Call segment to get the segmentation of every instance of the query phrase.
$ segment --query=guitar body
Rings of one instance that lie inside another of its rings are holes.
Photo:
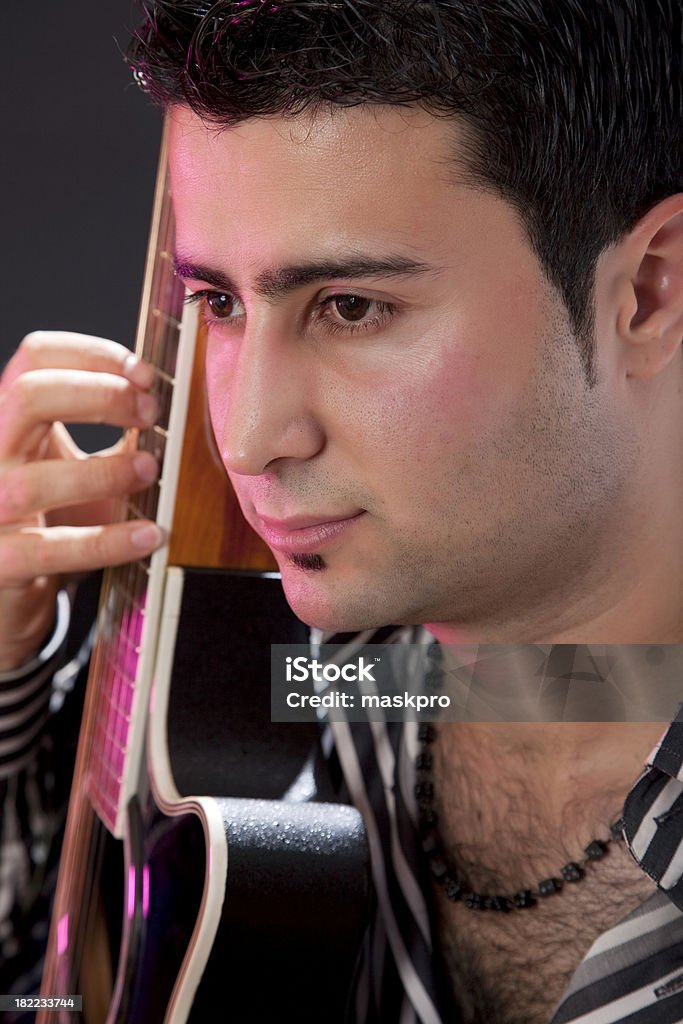
[[[356,809],[334,803],[317,750],[317,727],[270,723],[270,644],[306,640],[307,631],[286,606],[269,551],[245,523],[213,445],[203,388],[203,337],[192,317],[183,314],[184,291],[172,272],[173,222],[162,152],[137,351],[155,365],[161,423],[130,441],[156,454],[162,466],[160,484],[127,506],[129,516],[154,518],[171,534],[170,546],[145,560],[106,573],[98,616],[98,637],[92,658],[41,995],[82,995],[84,1024],[183,1024],[187,1021],[271,1021],[277,1019],[343,1021],[368,902],[367,850],[361,820]],[[73,1014],[56,1008],[39,1011],[38,1024],[68,1024]],[[244,980],[263,977],[256,990]]]
[[[316,761],[317,727],[269,723],[269,638],[303,638],[302,625],[293,619],[275,579],[195,571],[183,574],[179,619],[168,616],[161,632],[177,630],[166,721],[165,746],[153,770],[160,789],[166,787],[169,768],[183,791],[210,794],[219,810],[228,852],[227,884],[219,925],[188,1016],[193,1024],[208,1020],[319,1022],[323,1006],[326,1021],[343,1023],[367,902],[365,836],[358,813],[352,807],[330,804],[329,782]],[[201,818],[189,813],[170,819],[152,798],[145,807],[134,807],[129,858],[124,872],[142,880],[138,914],[126,919],[122,948],[132,950],[125,988],[127,1002],[113,1019],[134,1022],[163,1022],[159,1008],[168,1004],[185,955],[189,951],[202,897],[200,865],[207,865]],[[243,982],[262,977],[261,986]],[[158,759],[152,741],[152,764]]]

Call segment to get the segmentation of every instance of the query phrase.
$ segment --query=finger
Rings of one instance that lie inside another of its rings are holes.
[[[54,422],[49,433],[47,446],[42,454],[45,459],[84,459],[89,456],[78,446],[62,422]]]
[[[151,453],[139,452],[133,455],[92,456],[88,458],[68,461],[52,460],[29,463],[11,468],[0,479],[0,524],[19,522],[40,513],[135,493],[146,488],[158,477],[158,465]]]
[[[106,526],[84,527],[55,527],[51,528],[29,527],[0,535],[0,586],[23,586],[28,581],[41,576],[51,576],[84,572],[108,566],[123,564],[149,554],[164,542],[163,532],[152,522],[140,520]]]
[[[89,423],[105,423],[115,426],[149,427],[157,417],[158,406],[154,397],[115,375],[77,370],[48,369],[31,371],[21,375],[7,391],[0,396],[0,458],[31,454],[37,451],[54,421]]]
[[[49,433],[47,444],[42,455],[46,459],[86,459],[91,456],[79,447],[63,423],[54,422]],[[137,446],[138,430],[130,429],[110,446],[100,450],[95,454],[102,457],[119,454],[133,452]]]
[[[107,339],[70,332],[36,331],[26,336],[7,366],[2,380],[10,384],[18,375],[32,370],[49,368],[80,369],[101,373],[110,373],[123,376],[141,388],[150,388],[155,374],[150,366],[139,359],[124,346]]]

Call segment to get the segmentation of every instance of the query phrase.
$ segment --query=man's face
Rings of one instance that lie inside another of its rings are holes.
[[[422,111],[370,107],[289,118],[257,119],[225,132],[207,127],[185,108],[174,111],[171,150],[179,271],[201,301],[210,326],[207,367],[208,395],[217,443],[247,520],[274,550],[290,605],[304,621],[329,629],[356,629],[394,622],[450,622],[457,636],[519,640],[532,621],[536,637],[553,624],[594,559],[612,554],[611,542],[630,469],[617,376],[598,352],[598,387],[589,389],[563,304],[547,282],[515,213],[500,198],[457,181],[457,142],[453,126]]]

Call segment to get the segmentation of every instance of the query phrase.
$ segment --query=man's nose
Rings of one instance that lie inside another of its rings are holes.
[[[319,416],[314,411],[312,397],[316,390],[313,370],[299,339],[282,336],[264,326],[247,331],[241,339],[227,382],[227,391],[222,407],[222,422],[215,425],[219,447],[224,464],[229,472],[244,475],[259,475],[278,459],[308,460],[323,448],[324,436]]]

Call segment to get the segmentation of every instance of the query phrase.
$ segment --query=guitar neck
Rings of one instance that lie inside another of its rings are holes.
[[[91,741],[87,743],[87,759],[83,767],[90,799],[101,820],[118,839],[123,835],[126,806],[137,787],[140,768],[168,553],[166,545],[149,557],[106,571],[98,617],[98,634],[91,673],[97,679]],[[172,530],[194,358],[197,329],[195,309],[184,309],[185,290],[173,271],[174,224],[163,139],[136,352],[155,367],[154,392],[160,411],[158,422],[147,430],[131,432],[129,443],[154,454],[161,466],[159,481],[136,499],[127,499],[121,511],[121,518],[153,518],[168,535]]]
[[[127,839],[127,815],[131,802],[150,788],[146,772],[146,736],[164,593],[169,565],[255,569],[272,569],[272,555],[245,523],[213,443],[203,385],[204,335],[198,328],[195,307],[185,305],[185,290],[173,270],[175,229],[167,168],[164,132],[135,353],[155,368],[153,391],[161,410],[157,424],[145,431],[129,431],[125,443],[154,453],[161,467],[158,484],[120,506],[120,518],[153,518],[172,541],[149,558],[106,571],[101,595],[97,634],[87,686],[42,989],[43,993],[69,992],[71,979],[77,977],[93,885],[101,823],[113,837]]]

